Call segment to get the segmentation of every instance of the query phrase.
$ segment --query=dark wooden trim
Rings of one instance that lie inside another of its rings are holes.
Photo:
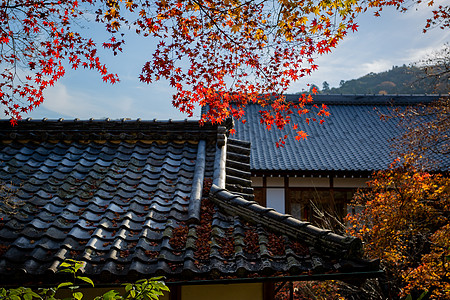
[[[334,181],[332,176],[330,176],[329,179],[330,193],[332,201],[334,201]]]
[[[267,183],[266,176],[262,176],[263,182],[263,193],[262,198],[263,196],[263,201],[262,205],[265,207],[267,207]]]
[[[181,285],[173,285],[175,286],[170,286],[169,300],[181,300]]]
[[[325,177],[344,177],[365,178],[370,178],[373,173],[373,170],[362,171],[360,170],[326,170],[322,171],[304,170],[258,170],[252,169],[251,172],[252,176],[259,177],[269,177],[271,176],[276,177],[280,176],[281,177],[287,176],[294,177],[320,177],[318,176]]]
[[[291,213],[291,208],[289,194],[289,178],[290,177],[286,176],[284,178],[284,188],[285,206],[285,213]]]
[[[263,300],[274,300],[275,298],[275,293],[274,282],[263,282]]]
[[[294,300],[294,286],[292,281],[290,281],[288,282],[289,288],[289,300]]]

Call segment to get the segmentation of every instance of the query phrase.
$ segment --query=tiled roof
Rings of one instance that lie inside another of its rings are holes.
[[[59,278],[55,273],[63,260],[72,259],[86,261],[84,272],[98,282],[119,282],[163,274],[170,281],[208,280],[279,276],[310,276],[329,273],[337,277],[378,274],[378,263],[360,260],[361,242],[356,238],[340,236],[263,207],[252,201],[253,195],[249,179],[249,143],[226,138],[226,128],[206,124],[200,128],[196,122],[92,121],[72,121],[68,122],[48,121],[24,121],[12,129],[7,121],[0,123],[0,181],[16,190],[15,200],[18,206],[13,215],[2,214],[0,222],[0,282],[6,284],[50,282]]]
[[[388,114],[394,106],[415,105],[436,100],[439,96],[403,95],[314,95],[314,103],[319,105],[323,103],[327,105],[331,114],[322,125],[312,121],[308,126],[304,120],[305,116],[292,115],[292,122],[298,124],[308,135],[307,140],[294,141],[295,133],[288,125],[282,133],[275,128],[268,132],[260,123],[259,116],[260,106],[255,104],[247,105],[244,125],[238,120],[235,125],[236,133],[235,138],[250,141],[252,154],[250,162],[252,173],[270,172],[275,173],[279,172],[314,173],[330,174],[331,172],[355,174],[356,172],[368,174],[375,170],[385,169],[392,161],[392,139],[399,136],[401,131],[395,120],[386,121],[380,120],[380,114]],[[276,148],[276,141],[288,133],[285,149]],[[450,160],[446,156],[440,166],[441,170],[450,170]],[[293,101],[298,100],[299,95],[287,95],[287,101]]]

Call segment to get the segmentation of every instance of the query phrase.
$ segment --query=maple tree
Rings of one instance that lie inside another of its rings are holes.
[[[360,237],[366,242],[366,252],[369,256],[381,258],[387,272],[389,298],[407,296],[413,299],[446,299],[450,297],[450,212],[450,179],[445,171],[448,167],[445,162],[449,153],[450,98],[443,95],[440,99],[426,105],[421,104],[404,108],[394,108],[389,115],[381,115],[382,119],[397,119],[404,133],[396,138],[393,145],[398,159],[394,161],[388,170],[377,172],[369,183],[369,189],[361,191],[354,197],[352,205],[362,205],[365,209],[359,214],[346,216],[351,226],[347,231]],[[435,79],[436,86],[448,85],[449,65],[449,49],[447,44],[443,49],[435,53],[433,57],[420,62],[430,78]],[[440,171],[442,173],[431,173],[424,170]]]
[[[394,118],[398,120],[400,125],[404,130],[402,135],[398,137],[394,146],[399,156],[409,153],[415,153],[417,157],[416,164],[425,165],[432,169],[439,165],[443,156],[450,154],[450,138],[449,134],[450,122],[450,97],[441,97],[441,98],[427,105],[410,106],[405,109],[395,108],[390,115],[384,116],[387,118]]]
[[[376,15],[386,6],[394,6],[401,10],[407,10],[403,0],[378,0],[374,1],[348,0],[336,0],[304,1],[282,0],[275,1],[257,0],[242,1],[236,0],[208,1],[186,0],[8,0],[0,3],[0,64],[2,68],[0,87],[0,101],[4,105],[13,125],[27,113],[44,101],[43,91],[64,76],[66,67],[95,69],[105,82],[114,83],[120,79],[99,60],[99,47],[111,50],[114,55],[120,53],[125,39],[124,34],[132,30],[144,38],[149,37],[156,40],[157,48],[143,68],[139,80],[148,83],[167,79],[176,90],[172,105],[191,116],[196,104],[209,107],[206,114],[202,115],[202,121],[219,122],[230,116],[243,119],[245,105],[252,102],[261,104],[264,108],[261,112],[261,121],[269,130],[273,125],[280,129],[288,124],[296,128],[297,139],[307,138],[306,133],[291,122],[291,115],[311,113],[319,115],[308,120],[322,121],[329,113],[325,106],[306,107],[312,100],[311,96],[302,95],[297,103],[285,101],[283,94],[291,83],[317,69],[315,58],[319,55],[330,52],[345,36],[348,32],[357,30],[355,19],[358,14],[374,7]],[[103,26],[109,37],[106,41],[98,41],[87,31],[80,28],[79,21],[92,18]],[[438,6],[426,29],[437,26],[448,27],[448,6]],[[433,5],[433,0],[425,0],[429,5]],[[412,3],[419,3],[423,0],[413,0]]]
[[[425,76],[420,79],[431,79],[431,83],[435,91],[444,90],[448,91],[450,87],[450,44],[446,43],[441,49],[434,51],[416,64],[420,69],[424,71]]]
[[[428,167],[433,168],[440,163],[441,156],[450,154],[450,97],[447,95],[442,95],[439,99],[427,105],[421,104],[404,108],[396,107],[388,114],[382,116],[383,119],[396,119],[403,130],[403,134],[397,138],[394,147],[398,156],[402,156],[408,153],[415,153],[417,158],[420,158],[419,163],[423,165],[428,163]],[[431,84],[435,90],[448,91],[450,86],[450,45],[446,44],[440,49],[435,51],[416,64],[424,71],[424,77],[420,78],[419,82]]]
[[[450,227],[450,179],[440,174],[431,174],[417,167],[415,155],[406,155],[403,160],[398,159],[391,165],[390,169],[377,172],[369,183],[369,189],[360,191],[353,200],[353,205],[364,205],[361,213],[346,216],[349,223],[348,233],[360,237],[365,243],[365,252],[369,257],[381,258],[386,271],[389,282],[389,298],[395,298],[399,296],[413,295],[414,299],[423,294],[432,299],[441,299],[450,297]]]

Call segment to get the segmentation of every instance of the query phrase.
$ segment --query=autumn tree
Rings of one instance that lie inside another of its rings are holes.
[[[369,183],[368,189],[360,191],[353,199],[353,205],[361,205],[365,208],[360,214],[346,216],[350,224],[349,233],[359,236],[366,242],[366,252],[369,256],[381,258],[387,272],[389,297],[412,295],[413,300],[422,296],[424,298],[441,299],[450,297],[450,213],[450,178],[445,174],[449,167],[445,163],[449,155],[450,101],[449,97],[441,97],[440,99],[429,104],[393,109],[390,115],[383,115],[382,119],[397,120],[404,133],[394,140],[394,153],[399,157],[388,170],[377,172]],[[441,64],[436,66],[444,75],[446,68]]]
[[[352,205],[360,205],[365,208],[359,214],[346,216],[349,224],[348,232],[362,238],[365,242],[367,255],[381,258],[387,273],[387,297],[392,298],[409,295],[413,299],[450,299],[450,209],[450,179],[448,175],[448,156],[450,152],[449,138],[450,122],[450,97],[443,96],[431,103],[403,108],[393,108],[390,114],[381,115],[381,119],[388,119],[392,122],[397,122],[403,133],[393,141],[394,153],[398,157],[391,165],[389,169],[375,173],[367,188],[358,192],[352,201]],[[447,44],[443,49],[434,53],[419,64],[436,85],[448,85],[450,52]]]
[[[387,116],[382,116],[385,118],[390,118],[398,120],[399,124],[404,130],[402,135],[397,138],[394,144],[395,152],[400,156],[410,153],[415,153],[417,158],[416,164],[428,167],[430,169],[434,169],[438,166],[447,167],[442,160],[450,154],[450,97],[444,96],[438,100],[426,105],[411,106],[404,109],[397,108],[393,110],[391,114]]]
[[[419,79],[419,83],[424,82],[431,85],[438,94],[439,92],[448,93],[450,90],[450,44],[446,43],[442,48],[432,52],[428,56],[415,64],[423,71],[424,75]]]
[[[433,168],[437,165],[442,165],[442,158],[450,155],[450,97],[447,95],[442,95],[439,99],[429,104],[422,104],[405,108],[394,108],[391,113],[381,117],[384,119],[392,119],[397,120],[399,125],[403,130],[403,134],[397,138],[394,144],[398,157],[411,153],[415,153],[416,157],[420,158],[420,164],[427,164],[428,168]],[[435,90],[444,91],[448,93],[450,89],[450,45],[446,44],[440,49],[433,52],[416,64],[422,70],[425,75],[419,81],[433,85]]]
[[[192,115],[195,105],[207,106],[208,110],[202,117],[203,121],[217,122],[231,116],[239,119],[243,117],[245,105],[250,102],[259,103],[267,109],[261,112],[261,123],[270,128],[274,126],[281,129],[287,124],[293,127],[290,117],[293,113],[304,114],[312,111],[304,106],[312,101],[311,97],[303,96],[295,103],[285,101],[282,95],[293,82],[317,69],[315,62],[317,56],[331,51],[346,35],[348,31],[355,31],[358,26],[355,21],[356,16],[372,7],[377,15],[385,6],[394,6],[403,12],[410,5],[423,0],[383,0],[379,1],[341,0],[298,1],[286,0],[271,1],[207,0],[64,0],[9,0],[0,2],[0,65],[2,69],[0,83],[0,101],[4,105],[13,125],[26,114],[44,101],[43,91],[64,76],[66,68],[86,68],[96,70],[105,82],[114,83],[120,79],[101,62],[98,48],[110,49],[114,55],[120,53],[127,36],[132,31],[144,38],[153,38],[157,47],[143,67],[139,79],[143,82],[150,83],[166,79],[176,90],[171,103],[181,111]],[[427,29],[435,26],[448,27],[448,6],[438,6],[428,22]],[[80,24],[91,19],[104,27],[108,40],[102,40],[90,35],[92,31],[82,30]],[[318,120],[329,114],[324,107],[316,107],[314,113],[319,115]],[[305,132],[297,129],[298,137],[305,137]],[[425,0],[429,5],[433,5],[433,0]]]
[[[400,296],[413,295],[415,299],[425,293],[432,299],[448,299],[450,295],[450,227],[450,179],[440,174],[431,174],[415,167],[415,156],[408,156],[403,159],[395,161],[388,170],[377,172],[369,183],[368,189],[359,192],[353,200],[353,205],[363,205],[364,209],[361,213],[346,216],[350,226],[348,230],[350,234],[361,237],[365,244],[365,252],[369,257],[381,258],[387,274],[389,298],[396,298]]]

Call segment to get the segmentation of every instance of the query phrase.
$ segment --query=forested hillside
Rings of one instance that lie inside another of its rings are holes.
[[[443,93],[448,93],[447,87],[436,85],[432,78],[426,78],[426,75],[423,70],[417,67],[404,65],[400,67],[395,66],[391,69],[387,71],[379,73],[371,73],[359,78],[346,81],[342,80],[340,83],[340,87],[330,87],[326,81],[322,83],[322,86],[317,86],[319,93],[324,94],[420,94]]]

